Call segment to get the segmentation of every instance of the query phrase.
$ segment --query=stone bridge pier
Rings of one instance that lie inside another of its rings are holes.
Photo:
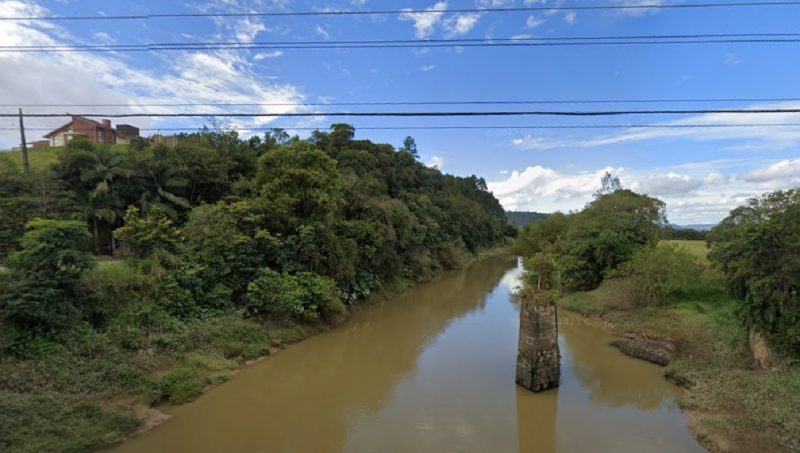
[[[548,291],[541,291],[532,298],[523,298],[521,303],[519,341],[516,369],[516,382],[520,385],[535,392],[542,391],[559,386],[560,377],[560,356],[558,344],[557,310]]]

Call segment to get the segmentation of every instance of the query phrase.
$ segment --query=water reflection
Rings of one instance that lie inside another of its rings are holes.
[[[498,257],[482,260],[463,271],[449,274],[376,308],[365,310],[330,332],[308,339],[241,373],[234,380],[204,396],[196,402],[176,409],[170,422],[118,448],[123,452],[203,452],[222,451],[275,452],[536,451],[690,451],[697,448],[674,405],[674,389],[661,378],[658,367],[627,358],[608,346],[608,333],[600,329],[562,321],[560,344],[563,353],[561,388],[536,395],[514,385],[519,310],[511,301],[511,289],[520,270],[515,259]]]
[[[676,390],[669,385],[652,385],[662,377],[661,369],[635,360],[620,356],[619,350],[609,347],[598,347],[597,342],[609,343],[614,339],[605,329],[585,323],[575,316],[568,313],[562,313],[563,319],[560,325],[562,339],[571,357],[570,365],[574,374],[580,381],[582,386],[589,390],[591,402],[612,406],[632,405],[642,410],[652,410],[664,402],[671,402]]]

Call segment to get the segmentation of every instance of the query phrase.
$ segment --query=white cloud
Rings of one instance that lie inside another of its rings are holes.
[[[283,55],[283,51],[279,50],[274,51],[257,53],[253,58],[255,61],[261,61],[267,59],[277,58]]]
[[[577,147],[579,142],[564,140],[553,140],[542,137],[537,137],[529,134],[521,138],[511,140],[511,145],[519,149],[532,150],[547,150],[568,147]]]
[[[727,53],[724,57],[724,64],[725,64],[729,66],[733,66],[737,65],[741,63],[741,59],[736,54],[732,53]]]
[[[792,160],[783,160],[770,165],[765,168],[757,169],[743,175],[745,181],[759,184],[759,186],[769,190],[792,187],[800,185],[800,159],[794,159]]]
[[[320,25],[318,23],[315,28],[315,32],[320,36],[327,40],[330,39],[330,35],[328,31]]]
[[[521,172],[513,171],[505,181],[489,182],[489,188],[500,201],[507,210],[535,210],[543,212],[566,211],[578,209],[584,206],[591,196],[600,186],[600,179],[607,170],[617,175],[623,173],[623,169],[606,168],[593,172],[579,172],[570,174],[537,165],[532,167],[528,167]]]
[[[17,70],[0,71],[0,83],[4,103],[37,104],[67,103],[140,104],[192,103],[301,103],[305,97],[295,86],[266,83],[265,78],[254,72],[249,52],[225,51],[191,52],[170,53],[169,58],[157,59],[146,67],[139,67],[135,55],[106,53],[45,53],[41,54],[9,53],[0,54],[0,65]],[[68,45],[80,42],[64,28],[52,24],[22,21],[0,21],[0,46],[32,45]],[[34,16],[49,15],[49,11],[35,3],[16,0],[0,1],[0,16]],[[141,127],[195,127],[202,123],[195,119],[161,121],[138,118],[119,120]],[[101,113],[154,113],[171,109],[165,107],[103,108]],[[64,118],[46,119],[31,118],[25,122],[30,129],[55,127],[63,123]],[[241,128],[264,126],[275,118],[255,118],[235,121],[235,125]],[[19,140],[14,132],[0,132],[0,149],[15,144]],[[283,113],[299,110],[291,106],[266,106],[258,110],[264,113]],[[233,27],[217,25],[219,29],[234,34]],[[30,140],[38,139],[42,132],[28,133]],[[199,108],[195,110],[220,111],[219,107]],[[36,109],[30,108],[26,111],[32,113]]]
[[[711,186],[720,185],[728,183],[730,179],[729,176],[716,172],[709,173],[704,179],[702,183],[706,186]]]
[[[474,28],[474,27],[478,22],[480,18],[480,14],[474,13],[469,14],[457,14],[444,21],[444,27],[447,32],[448,37],[463,35],[467,33]]]
[[[433,156],[425,165],[428,167],[433,168],[442,169],[443,165],[445,164],[445,160],[443,157],[439,156]]]
[[[641,181],[631,185],[632,190],[656,196],[685,195],[693,192],[702,187],[704,183],[702,180],[696,179],[686,175],[682,175],[672,172],[664,174],[655,174]]]
[[[436,68],[436,66],[431,64],[432,65],[425,65],[420,67],[420,70],[423,72],[428,72]]]
[[[564,15],[564,19],[566,23],[570,24],[570,25],[575,23],[577,14],[573,11],[566,11]]]
[[[115,42],[114,38],[108,34],[104,32],[97,32],[93,34],[93,36],[94,40],[101,44],[111,44]]]
[[[658,6],[665,4],[666,0],[615,0],[615,3],[626,6],[637,6],[637,8],[624,9],[620,10],[620,14],[631,16],[641,16],[650,13],[658,13],[660,10]],[[648,8],[645,6],[653,6],[653,8]]]
[[[436,26],[441,20],[444,13],[442,10],[446,10],[447,6],[447,1],[440,1],[430,7],[426,8],[427,12],[412,13],[408,12],[403,13],[398,17],[401,20],[414,22],[415,34],[417,38],[422,39],[429,37],[434,31]]]
[[[538,27],[544,24],[545,20],[534,15],[530,15],[526,20],[525,30],[526,29],[533,29]]]
[[[257,20],[252,20],[249,18],[236,21],[233,27],[236,38],[239,42],[249,43],[253,42],[258,35],[260,33],[268,30],[266,26],[261,22]]]
[[[785,189],[800,185],[800,159],[772,162],[743,174],[730,171],[746,163],[752,164],[752,159],[729,159],[689,163],[662,168],[653,168],[641,170],[608,167],[590,171],[561,171],[540,166],[529,167],[520,172],[515,171],[498,181],[488,183],[489,188],[507,210],[531,210],[543,212],[567,211],[580,209],[591,200],[594,193],[600,186],[600,178],[607,171],[620,177],[624,187],[659,198],[666,203],[670,221],[677,224],[715,223],[721,220],[735,207],[745,204],[749,198],[770,190]]]

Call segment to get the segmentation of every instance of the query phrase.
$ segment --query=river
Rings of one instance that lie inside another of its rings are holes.
[[[173,420],[117,447],[116,452],[511,452],[680,452],[703,451],[691,435],[675,402],[680,390],[662,378],[662,368],[627,357],[608,345],[613,336],[604,328],[565,312],[559,313],[562,381],[558,389],[536,394],[514,385],[519,309],[511,295],[522,269],[514,258],[492,257],[478,260],[463,271],[450,273],[413,289],[380,306],[362,310],[336,328],[292,346],[244,370],[232,380],[189,404],[169,410]]]

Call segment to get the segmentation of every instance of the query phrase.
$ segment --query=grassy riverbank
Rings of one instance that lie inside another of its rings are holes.
[[[588,316],[601,318],[611,324],[618,333],[645,333],[673,338],[677,346],[676,356],[670,365],[664,369],[665,376],[688,390],[679,403],[699,440],[712,451],[797,451],[800,447],[800,420],[797,416],[797,409],[800,405],[800,366],[786,361],[767,371],[754,370],[747,344],[747,332],[736,317],[737,302],[727,297],[718,276],[706,268],[701,282],[667,303],[656,306],[643,306],[631,297],[630,281],[626,279],[610,279],[593,291],[573,293],[559,300],[559,307]],[[702,257],[703,266],[708,266],[705,245],[702,241],[674,241]]]
[[[350,307],[348,313],[335,319],[312,322],[260,323],[235,313],[178,323],[173,320],[153,319],[145,342],[133,348],[119,347],[119,336],[125,332],[76,333],[76,340],[54,349],[51,344],[36,357],[20,360],[8,357],[0,358],[0,451],[17,452],[62,451],[89,451],[111,446],[138,432],[151,428],[167,418],[158,408],[187,403],[214,387],[231,379],[239,369],[283,347],[329,329],[355,311],[383,302],[415,285],[413,281],[398,279]],[[497,248],[464,258],[463,266],[482,257],[508,253],[507,249]],[[125,261],[104,261],[102,267],[122,273],[128,272]]]

